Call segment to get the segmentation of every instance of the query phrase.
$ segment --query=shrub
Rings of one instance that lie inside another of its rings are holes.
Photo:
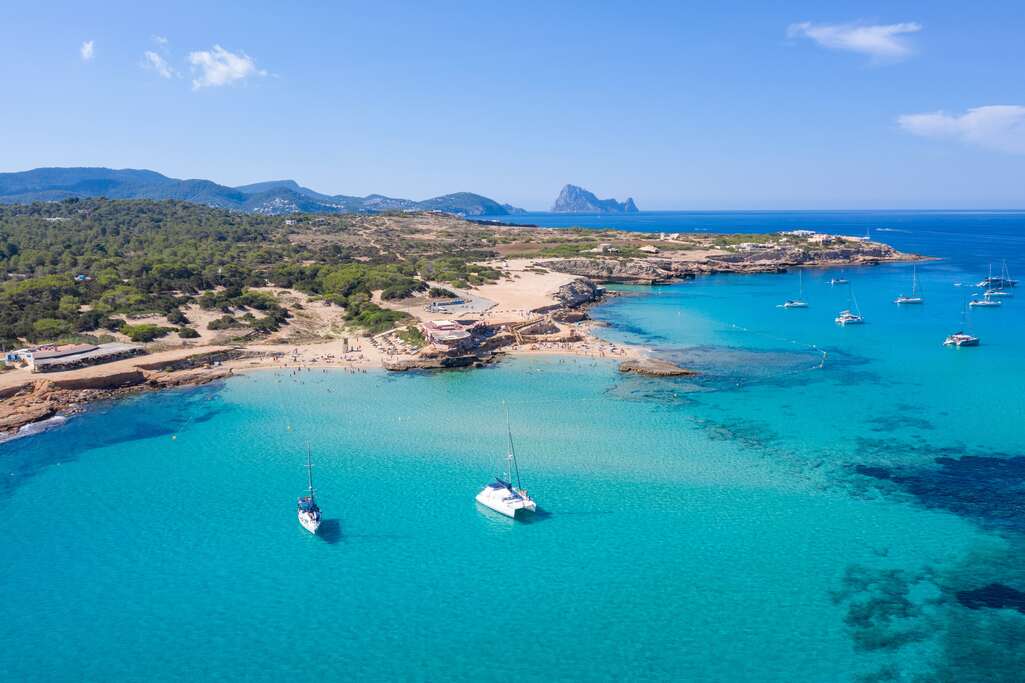
[[[178,331],[179,337],[183,339],[192,339],[200,337],[200,334],[194,329],[190,327],[181,327]]]
[[[238,327],[242,326],[237,319],[230,315],[224,315],[207,323],[207,330],[222,330]]]
[[[121,328],[121,332],[129,337],[132,341],[145,343],[164,336],[173,331],[172,328],[164,327],[149,323],[145,323],[134,325],[125,325]]]
[[[166,317],[169,323],[181,326],[188,325],[190,322],[181,310],[177,309],[173,309],[168,313]]]

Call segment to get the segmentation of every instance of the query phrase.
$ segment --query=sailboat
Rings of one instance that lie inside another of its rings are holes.
[[[989,276],[980,282],[975,286],[988,289],[1002,289],[1015,287],[1017,284],[1017,280],[1011,279],[1008,272],[1006,261],[1003,261],[1002,274],[999,276],[993,276],[992,271],[992,265],[990,265]]]
[[[864,318],[862,316],[853,292],[853,288],[850,288],[850,297],[854,310],[848,309],[841,311],[835,319],[836,323],[842,326],[864,324]]]
[[[833,286],[840,285],[849,284],[849,280],[843,277],[845,271],[841,271],[841,277],[834,277],[831,279],[829,284]]]
[[[508,448],[506,456],[506,469],[502,476],[496,477],[495,481],[485,486],[476,496],[476,501],[496,512],[514,519],[519,515],[536,512],[536,503],[521,486],[509,419],[508,407],[505,408],[507,422]],[[515,487],[511,483],[514,477],[516,481]]]
[[[917,266],[913,267],[913,283],[911,296],[906,296],[902,294],[895,299],[895,303],[899,305],[904,304],[920,304],[924,303],[924,300],[918,293]]]
[[[799,270],[799,298],[785,301],[782,305],[783,308],[807,308],[808,304],[803,299],[803,270]]]
[[[1006,262],[1007,261],[1003,261],[1001,275],[999,278],[993,278],[991,274],[987,279],[988,287],[984,293],[987,298],[994,297],[1010,297],[1014,295],[1005,289],[1016,285],[1017,281],[1010,278]]]
[[[315,501],[312,480],[312,464],[309,446],[307,444],[308,494],[299,498],[297,504],[297,515],[299,523],[310,533],[316,534],[321,522],[321,512]]]
[[[994,300],[986,293],[982,299],[973,299],[967,304],[971,307],[978,307],[989,308],[1002,306],[1003,302],[998,299]]]
[[[952,346],[956,348],[965,347],[970,347],[979,346],[980,342],[979,338],[961,330],[947,336],[944,342],[944,346]],[[965,325],[967,316],[967,306],[963,306],[961,315],[962,329]]]

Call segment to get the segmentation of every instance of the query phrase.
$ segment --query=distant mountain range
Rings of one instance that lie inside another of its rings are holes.
[[[598,199],[594,194],[583,188],[568,184],[563,187],[550,211],[561,213],[629,213],[638,212],[638,208],[631,197],[624,202],[619,202],[614,199]]]
[[[302,186],[293,180],[268,181],[237,187],[230,187],[200,179],[177,180],[149,170],[86,168],[41,168],[17,173],[0,173],[0,203],[30,203],[36,201],[55,201],[75,197],[106,197],[112,199],[175,199],[227,209],[262,214],[283,214],[295,212],[336,213],[431,210],[464,215],[504,215],[526,211],[473,193],[461,192],[419,201],[390,197],[374,194],[363,197],[323,194]]]

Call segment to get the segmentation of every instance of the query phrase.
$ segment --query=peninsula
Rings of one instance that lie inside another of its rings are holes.
[[[76,200],[0,207],[0,342],[6,350],[0,376],[0,432],[79,410],[86,401],[159,387],[202,382],[251,368],[288,366],[399,370],[474,366],[495,361],[505,354],[560,353],[630,361],[623,370],[665,375],[674,370],[642,361],[645,349],[615,345],[596,337],[586,308],[608,295],[601,284],[675,282],[713,273],[780,272],[792,267],[866,265],[917,258],[875,241],[796,230],[771,234],[635,233],[612,230],[518,227],[475,222],[440,212],[265,216],[229,212],[180,201]]]

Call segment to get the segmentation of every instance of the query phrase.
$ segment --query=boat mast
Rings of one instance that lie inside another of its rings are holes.
[[[507,461],[511,464],[508,476],[511,481],[513,474],[515,474],[516,484],[517,489],[522,489],[518,467],[516,460],[514,446],[511,431],[511,424],[509,414],[508,405],[503,400],[507,425],[508,449]]]
[[[308,461],[307,465],[308,473],[308,485],[309,495],[312,502],[314,494],[314,489],[312,483],[312,466],[310,446],[307,441],[307,457]]]
[[[859,316],[861,315],[860,308],[858,305],[856,298],[853,291],[853,287],[849,282],[849,293],[850,299],[853,304],[854,312]]]
[[[917,278],[917,267],[916,264],[913,268],[913,288],[912,295],[913,297],[917,296],[918,285]]]

